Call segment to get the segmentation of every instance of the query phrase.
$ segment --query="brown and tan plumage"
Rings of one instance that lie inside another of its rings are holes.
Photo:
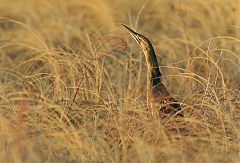
[[[148,79],[149,79],[151,83],[150,82],[151,101],[158,106],[160,113],[171,114],[175,114],[179,116],[184,116],[181,112],[181,107],[177,100],[172,97],[171,96],[168,91],[164,84],[161,81],[162,74],[161,73],[159,69],[158,61],[157,60],[154,49],[150,41],[144,36],[140,34],[139,34],[127,26],[123,24],[122,24],[136,41],[142,50],[145,56],[148,68]]]

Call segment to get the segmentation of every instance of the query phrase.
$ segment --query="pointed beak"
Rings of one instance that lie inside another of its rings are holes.
[[[122,26],[126,28],[127,31],[131,34],[133,38],[137,40],[139,34],[130,28],[126,25],[125,24],[121,24]]]

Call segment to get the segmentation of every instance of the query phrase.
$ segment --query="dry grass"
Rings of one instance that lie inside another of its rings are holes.
[[[177,162],[240,162],[240,156],[240,76],[240,2],[236,0],[213,0],[209,1],[197,0],[193,1],[187,0],[150,1],[141,0],[123,1],[97,0],[86,1],[82,0],[61,1],[53,0],[49,1],[3,0],[0,3],[0,144],[0,162]],[[136,44],[121,27],[120,23],[128,24],[147,36],[153,41],[164,76],[164,81],[173,96],[182,102],[185,117],[160,119],[156,117],[152,117],[146,106],[146,67],[144,57]]]

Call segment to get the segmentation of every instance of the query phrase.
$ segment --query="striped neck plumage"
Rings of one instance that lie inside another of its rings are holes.
[[[148,70],[151,76],[150,76],[152,87],[154,87],[160,84],[161,82],[161,77],[162,75],[159,69],[159,67],[155,52],[152,45],[149,40],[148,45],[148,47],[146,51],[144,51],[145,57],[147,62],[148,68]]]
[[[148,71],[150,75],[151,81],[151,86],[154,87],[160,84],[161,83],[161,79],[160,79],[162,75],[159,69],[159,66],[156,57],[154,49],[150,41],[144,36],[136,32],[130,28],[126,25],[122,24],[136,41],[142,50],[145,56],[148,68]]]

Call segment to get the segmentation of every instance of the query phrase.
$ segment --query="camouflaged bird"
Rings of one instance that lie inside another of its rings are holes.
[[[148,68],[149,79],[151,82],[150,86],[151,90],[150,89],[151,95],[151,101],[154,103],[155,107],[159,108],[159,114],[174,114],[183,117],[183,113],[181,111],[181,106],[178,101],[171,96],[170,95],[167,89],[163,83],[161,81],[162,74],[161,74],[156,56],[154,49],[150,41],[144,36],[136,32],[127,26],[123,24],[122,24],[136,41],[144,53]]]

